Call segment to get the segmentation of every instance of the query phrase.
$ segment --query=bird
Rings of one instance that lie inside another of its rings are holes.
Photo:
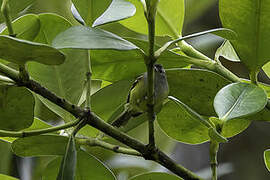
[[[111,125],[118,128],[125,125],[132,117],[136,117],[142,114],[147,111],[147,98],[148,84],[147,73],[144,73],[144,74],[138,77],[134,82],[131,88],[130,88],[126,103],[124,107],[124,111],[113,121],[112,121]],[[169,94],[169,87],[167,79],[165,70],[161,64],[155,64],[154,67],[154,110],[155,114],[159,113],[161,111],[163,104],[167,98]]]

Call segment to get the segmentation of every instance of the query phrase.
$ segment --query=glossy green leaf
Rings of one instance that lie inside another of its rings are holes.
[[[30,91],[25,88],[21,87],[9,86],[0,86],[0,129],[5,130],[12,130],[16,131],[24,129],[28,127],[33,123],[34,115],[34,98],[31,93]]]
[[[28,7],[36,1],[36,0],[9,0],[9,4],[11,8],[10,14],[11,18],[15,18],[19,16],[21,12],[25,10]],[[0,22],[2,23],[4,20],[4,18],[1,12],[0,15]],[[0,0],[0,4],[2,4],[3,0]]]
[[[72,0],[73,3],[80,15],[84,21],[86,25],[91,26],[97,18],[101,16],[109,6],[111,2],[111,0],[105,0],[107,1],[101,0]]]
[[[242,83],[233,83],[221,89],[217,94],[214,100],[214,107],[217,114],[219,118],[225,121],[230,119],[237,118],[254,114],[262,110],[265,106],[267,102],[267,96],[265,91],[261,88],[252,84]]]
[[[125,40],[118,36],[106,31],[100,29],[87,27],[83,26],[76,26],[70,28],[64,32],[60,33],[54,40],[52,44],[55,48],[60,49],[72,48],[73,49],[109,49],[124,50],[128,50],[137,49],[137,47],[131,43]]]
[[[97,26],[113,22],[129,18],[135,14],[136,10],[135,6],[131,3],[126,1],[127,0],[112,0],[112,2],[108,8],[100,17],[96,19],[92,26],[94,27]]]
[[[224,0],[219,0],[219,10],[222,23],[225,28],[229,28],[236,32],[238,36],[237,40],[231,41],[231,42],[235,49],[241,60],[247,67],[250,71],[254,71],[260,68],[269,61],[270,53],[269,48],[266,48],[270,46],[270,34],[269,30],[270,26],[270,12],[269,10],[270,6],[270,2],[265,0],[259,0],[261,1],[253,0],[236,0],[232,1]]]
[[[32,78],[39,82],[44,86],[57,95],[74,104],[77,104],[82,94],[85,80],[85,75],[86,71],[85,64],[85,59],[88,58],[87,51],[67,49],[63,51],[66,55],[67,59],[62,65],[58,66],[48,66],[35,63],[29,63],[28,70]],[[50,44],[55,37],[60,33],[72,26],[67,20],[60,16],[53,14],[40,14],[39,17],[41,25],[41,29],[35,41]],[[70,114],[61,108],[48,101],[41,98],[42,102],[54,112],[67,121],[72,119]]]
[[[218,60],[221,56],[222,57],[228,60],[236,62],[239,62],[240,60],[231,43],[229,42],[231,41],[225,41],[221,46],[221,48],[220,46],[216,52],[215,56],[215,60],[216,59]]]
[[[169,35],[175,38],[177,38],[181,35],[184,18],[184,0],[161,0],[158,6],[156,18],[156,35]],[[147,22],[144,15],[144,10],[142,5],[140,1],[128,0],[131,2],[136,6],[136,14],[132,17],[123,21],[120,23],[132,30],[140,33],[147,34],[148,30],[147,31],[148,27]]]
[[[20,39],[4,35],[0,35],[0,58],[1,58],[8,61],[19,64],[24,64],[28,61],[33,61],[48,65],[58,65],[63,63],[65,59],[65,57],[63,53],[62,53],[58,50],[50,46],[43,44]]]
[[[68,141],[68,138],[63,136],[55,135],[42,135],[38,136],[34,136],[30,137],[20,138],[16,140],[12,143],[12,150],[15,154],[19,156],[26,157],[50,155],[64,155],[65,153],[65,148]]]
[[[114,180],[116,179],[111,171],[101,162],[93,156],[86,153],[87,152],[82,151],[78,151],[77,155],[77,159],[76,174],[75,180],[83,180],[87,179],[100,180]],[[51,180],[56,179],[57,173],[58,170],[60,166],[61,158],[56,158],[56,159],[50,162],[47,167],[43,174],[43,180]]]
[[[0,179],[3,180],[19,180],[17,178],[9,176],[2,174],[0,174]]]
[[[265,64],[262,68],[269,78],[270,76],[270,62],[269,62]]]
[[[221,135],[227,138],[233,137],[234,136],[242,132],[248,128],[251,123],[251,120],[242,118],[238,119],[232,119],[225,122],[224,123],[222,129]]]
[[[204,116],[215,116],[215,112],[213,106],[214,97],[220,89],[230,83],[230,82],[221,76],[215,73],[209,71],[196,69],[172,69],[166,71],[168,81],[170,89],[170,95],[174,96],[187,105],[195,111]]]
[[[174,175],[165,173],[157,172],[153,172],[151,173],[147,173],[135,176],[129,179],[130,180],[162,180],[166,179],[167,180],[182,180],[182,178],[180,178]]]
[[[270,173],[270,149],[269,149],[265,151],[264,152],[264,161],[267,168]]]
[[[66,147],[66,151],[64,156],[62,159],[60,168],[58,173],[57,180],[74,180],[75,176],[76,167],[77,159],[77,153],[75,143],[75,138],[72,134],[69,138],[69,140]]]
[[[40,22],[38,16],[33,14],[29,14],[22,16],[15,20],[12,24],[14,32],[15,33],[17,38],[26,40],[33,41],[37,35],[40,29]],[[9,35],[8,29],[6,28],[0,33],[3,35]]]
[[[106,80],[112,82],[118,81],[124,79],[129,79],[137,77],[141,74],[145,72],[146,70],[143,57],[139,50],[123,51],[108,50],[104,54],[104,51],[93,50],[91,52],[91,56],[93,71],[93,78]],[[169,68],[175,68],[188,66],[188,63],[185,62],[192,58],[185,56],[176,54],[170,51],[165,51],[159,58],[157,63],[162,64],[164,68],[168,69]],[[134,44],[147,53],[148,46],[148,42],[142,40],[127,38],[126,39]],[[156,45],[156,49],[160,48]]]

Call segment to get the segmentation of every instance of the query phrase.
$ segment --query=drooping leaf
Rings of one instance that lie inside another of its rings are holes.
[[[267,47],[269,47],[270,43],[270,34],[269,30],[270,26],[270,11],[269,13],[270,2],[261,0],[260,1],[254,0],[233,0],[235,1],[219,0],[219,10],[222,23],[225,28],[229,28],[236,32],[238,36],[237,40],[231,41],[231,42],[235,49],[241,60],[247,67],[250,71],[254,71],[260,68],[269,61],[270,53]]]
[[[270,149],[269,149],[265,151],[264,152],[264,161],[267,168],[270,173]]]
[[[34,99],[30,91],[23,87],[7,86],[0,86],[0,129],[5,130],[7,130],[16,131],[24,129],[28,127],[33,123],[34,115]]]
[[[96,19],[92,26],[94,27],[97,26],[121,20],[126,19],[134,15],[136,11],[136,10],[135,6],[131,3],[126,1],[127,0],[112,0],[112,2],[108,8],[100,17]]]
[[[0,179],[3,180],[19,180],[17,178],[9,176],[2,174],[0,174]]]
[[[0,35],[0,58],[1,58],[8,61],[19,64],[24,64],[28,61],[33,61],[48,65],[58,65],[64,62],[65,58],[64,54],[62,53],[58,50],[50,46],[43,44],[20,39],[4,35]]]
[[[80,98],[83,91],[86,70],[85,65],[85,59],[88,58],[87,51],[66,49],[62,51],[66,54],[67,59],[62,65],[58,66],[47,66],[35,63],[29,63],[28,70],[32,78],[40,83],[51,91],[57,95],[74,104],[77,104]],[[41,27],[40,32],[34,41],[50,44],[55,37],[60,33],[72,26],[67,20],[62,17],[55,14],[41,14],[39,16]],[[61,108],[48,101],[41,98],[42,102],[54,112],[67,121],[72,119],[70,114]]]
[[[151,173],[147,173],[135,176],[130,178],[129,180],[153,180],[151,179],[156,180],[165,180],[163,179],[170,180],[182,180],[182,178],[177,177],[177,176],[165,173],[157,172],[153,172]]]
[[[181,35],[184,18],[184,0],[161,0],[158,6],[156,18],[156,35],[169,35],[175,38],[177,38]],[[136,14],[132,17],[123,21],[119,22],[122,24],[132,30],[143,34],[147,34],[148,30],[147,29],[148,27],[147,22],[144,16],[144,10],[142,5],[140,1],[128,0],[131,2],[136,6]]]
[[[72,0],[73,3],[80,15],[84,21],[86,25],[91,26],[92,26],[93,22],[104,13],[104,12],[109,6],[111,2],[111,0],[102,1],[92,0]]]
[[[234,83],[229,85],[228,85],[220,90],[217,94],[214,100],[214,106],[216,113],[217,113],[219,118],[225,121],[230,119],[237,118],[254,114],[262,110],[265,106],[267,102],[267,95],[265,91],[261,88],[252,84],[242,83]]]
[[[13,0],[9,0],[9,5],[12,9],[11,8],[10,14],[11,18],[15,18],[19,16],[22,11],[23,11],[37,0],[19,0],[21,1]],[[0,22],[2,23],[4,20],[4,18],[1,12],[0,15]],[[2,4],[3,0],[0,0],[0,4]]]
[[[215,60],[216,58],[217,60],[221,57],[223,57],[228,60],[236,62],[239,62],[240,60],[231,43],[229,42],[231,41],[225,41],[221,46],[221,48],[220,46],[216,52],[215,56]]]
[[[17,38],[26,40],[33,41],[37,35],[40,29],[40,24],[38,16],[33,14],[29,14],[22,16],[12,22],[12,24],[14,32],[15,33]],[[8,35],[8,29],[6,28],[0,33],[3,35]]]
[[[69,138],[69,140],[66,147],[66,151],[64,156],[62,159],[60,168],[58,173],[57,180],[74,180],[75,176],[77,159],[77,153],[75,143],[75,138],[72,134]]]
[[[70,28],[64,32],[59,34],[53,41],[53,46],[58,49],[64,49],[68,48],[77,49],[109,49],[124,50],[128,50],[137,49],[137,47],[131,43],[123,39],[122,38],[111,33],[100,29],[87,27],[83,26],[76,26]]]
[[[114,180],[116,179],[111,171],[101,162],[93,156],[83,151],[78,151],[77,154],[77,158],[76,175],[75,180],[83,180],[87,179],[100,180]],[[45,180],[49,180],[56,179],[57,173],[60,165],[61,159],[62,158],[56,158],[56,159],[50,162],[47,167],[43,174],[43,179]]]
[[[20,138],[16,140],[12,143],[12,150],[15,154],[19,156],[26,157],[50,155],[64,155],[65,153],[65,148],[68,141],[68,138],[63,136],[55,135],[42,135],[38,136],[34,136],[30,137]]]

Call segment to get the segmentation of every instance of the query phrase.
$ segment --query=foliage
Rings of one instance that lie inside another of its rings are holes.
[[[213,180],[217,179],[217,155],[220,143],[230,143],[230,138],[244,131],[252,121],[270,121],[269,86],[258,82],[257,75],[261,68],[269,75],[270,70],[269,61],[269,22],[270,12],[266,10],[270,5],[267,1],[245,0],[226,1],[228,0],[219,0],[220,17],[223,27],[182,37],[184,17],[184,0],[143,0],[139,1],[131,0],[75,0],[62,2],[66,12],[72,13],[72,18],[55,13],[32,14],[30,6],[35,0],[25,0],[15,4],[15,0],[2,0],[0,22],[7,24],[0,34],[0,139],[11,144],[12,152],[21,157],[52,157],[42,172],[42,179],[77,179],[115,179],[122,175],[109,168],[102,161],[109,159],[104,155],[98,159],[95,147],[100,147],[102,153],[105,149],[113,152],[142,157],[146,160],[153,160],[177,175],[172,175],[165,173],[136,173],[136,167],[124,171],[130,173],[125,177],[130,180],[151,179],[201,179],[198,175],[177,164],[157,147],[163,145],[154,130],[159,128],[168,136],[176,141],[192,145],[210,142],[210,159]],[[126,124],[118,129],[109,124],[124,111],[129,91],[135,79],[147,70],[147,111],[138,117],[134,117]],[[162,64],[165,69],[170,90],[168,99],[164,102],[160,113],[154,114],[154,63]],[[185,40],[210,33],[224,38],[224,43],[218,48],[214,59],[209,58],[188,44]],[[243,62],[249,70],[250,80],[241,79],[223,66],[220,61],[221,57],[230,61]],[[147,145],[127,134],[147,121],[149,130],[143,129],[148,138]],[[269,149],[264,152],[265,164],[269,170]],[[15,179],[4,175],[0,174],[1,179]]]

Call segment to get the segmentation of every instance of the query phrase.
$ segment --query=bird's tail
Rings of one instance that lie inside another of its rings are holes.
[[[112,122],[112,126],[118,127],[118,128],[125,125],[131,117],[133,117],[132,113],[130,111],[126,110],[124,111]]]

